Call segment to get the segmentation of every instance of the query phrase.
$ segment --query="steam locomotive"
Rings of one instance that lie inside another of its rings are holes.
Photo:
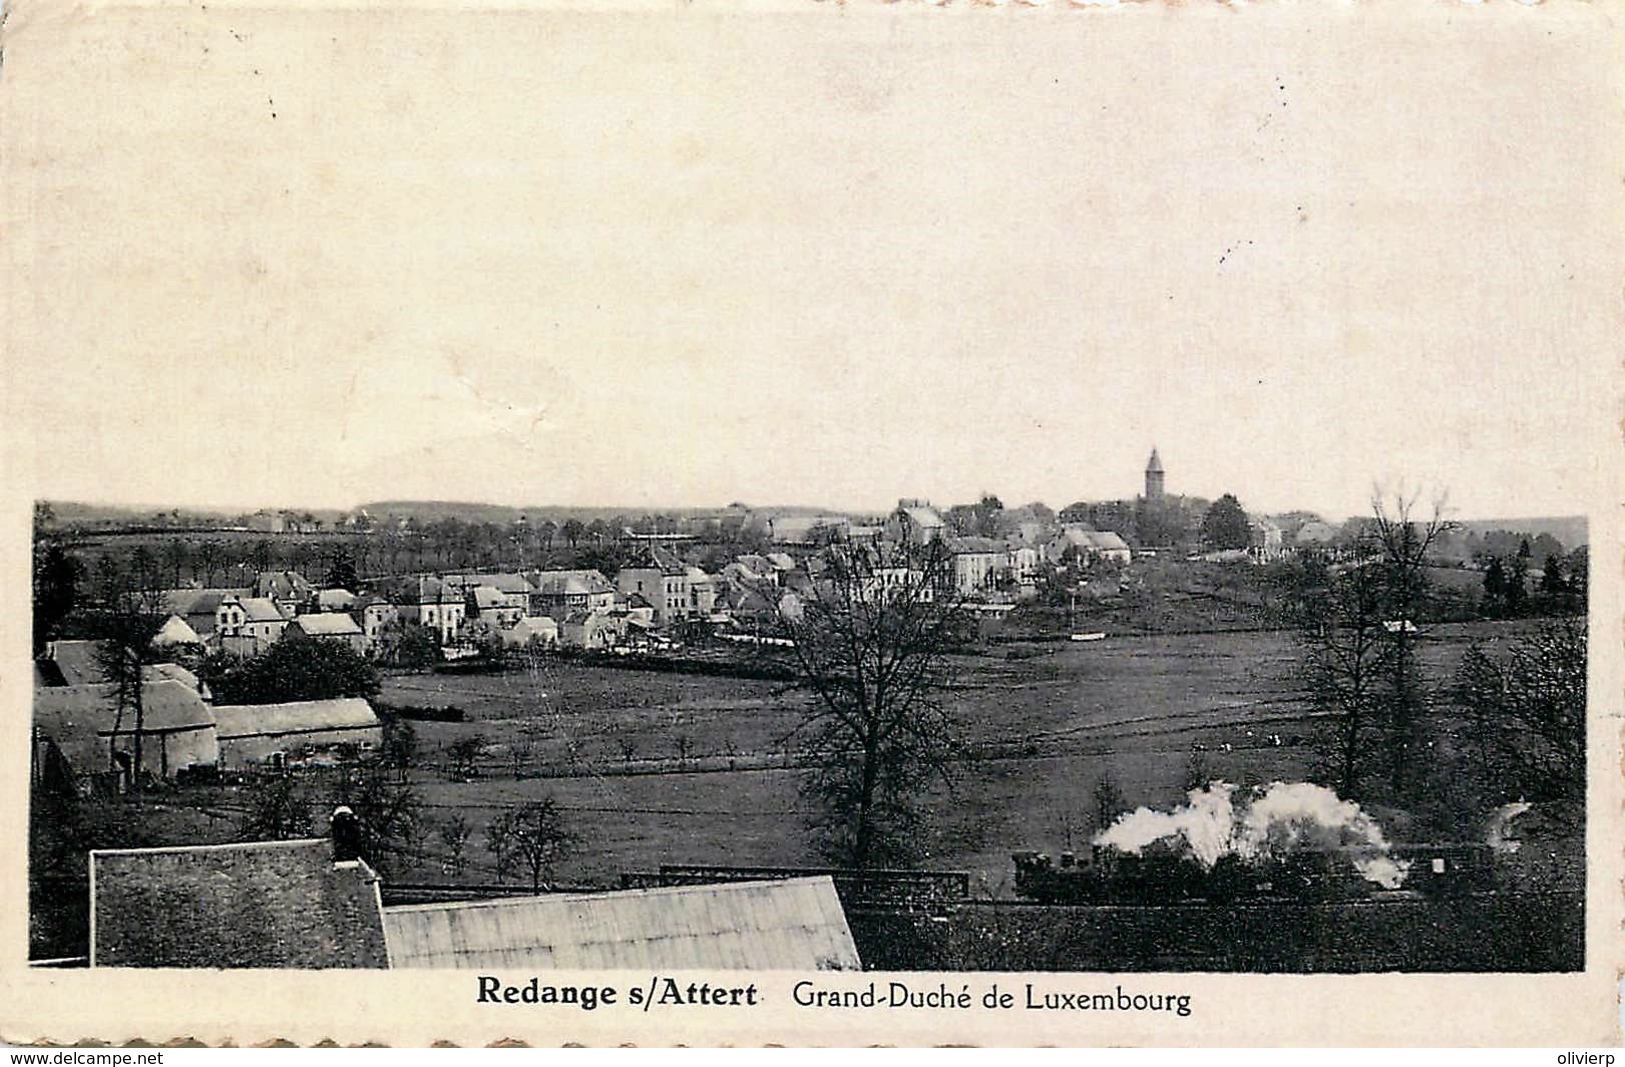
[[[1302,848],[1250,860],[1228,853],[1207,867],[1184,849],[1158,841],[1134,854],[1099,844],[1081,856],[1069,851],[1060,853],[1058,864],[1047,854],[1028,850],[1014,854],[1016,894],[1028,899],[1050,904],[1151,905],[1206,902],[1217,903],[1275,899],[1299,902],[1338,901],[1418,896],[1436,898],[1494,891],[1496,884],[1496,851],[1488,845],[1475,843],[1396,844],[1385,855],[1405,872],[1394,890],[1362,876],[1360,862],[1381,859],[1380,854],[1348,848]]]

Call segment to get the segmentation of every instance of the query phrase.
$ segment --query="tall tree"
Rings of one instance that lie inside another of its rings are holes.
[[[1209,507],[1202,522],[1201,534],[1204,545],[1211,550],[1234,550],[1247,548],[1251,542],[1251,533],[1248,516],[1234,495],[1225,493]]]
[[[79,587],[84,569],[77,559],[68,552],[60,540],[54,537],[35,540],[32,578],[33,646],[35,654],[43,653],[46,643],[55,638],[62,624],[73,611],[79,600]]]
[[[1546,557],[1542,566],[1541,585],[1541,591],[1550,597],[1560,597],[1567,593],[1568,589],[1564,575],[1561,557],[1555,553]]]
[[[96,646],[95,659],[101,679],[107,684],[116,716],[109,744],[109,763],[115,771],[120,765],[118,747],[127,721],[131,728],[131,788],[138,792],[144,787],[145,697],[145,668],[158,658],[152,642],[164,619],[162,594],[153,584],[154,574],[137,569],[126,576],[109,578],[115,584],[103,592],[102,638]]]
[[[344,589],[353,592],[359,589],[359,581],[354,556],[347,548],[339,547],[333,554],[325,577],[324,586],[328,588]]]
[[[1498,616],[1506,611],[1506,600],[1507,578],[1505,566],[1499,556],[1490,559],[1485,569],[1483,581],[1484,596],[1483,601],[1485,615]]]
[[[776,598],[783,632],[792,642],[799,680],[812,696],[791,738],[811,767],[806,789],[816,812],[814,823],[825,832],[827,850],[841,863],[861,868],[903,861],[918,841],[921,795],[934,780],[946,781],[959,746],[957,724],[939,699],[951,680],[947,658],[962,619],[959,601],[952,598],[948,559],[939,545],[913,549],[889,546],[882,550],[836,546],[825,551],[810,590],[794,600]]]
[[[244,661],[226,657],[211,659],[205,666],[206,679],[219,702],[229,704],[262,704],[375,696],[381,687],[376,669],[361,655],[342,642],[318,638],[286,638],[275,643],[258,655]]]
[[[219,542],[212,539],[205,539],[198,545],[193,562],[193,573],[195,578],[199,578],[204,586],[213,586],[217,570],[222,562],[222,550]]]
[[[165,561],[169,564],[171,571],[171,586],[178,587],[182,584],[182,571],[190,557],[191,553],[187,542],[179,537],[175,537],[167,541],[164,548]]]

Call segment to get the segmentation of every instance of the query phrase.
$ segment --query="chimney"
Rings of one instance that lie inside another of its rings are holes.
[[[331,819],[331,832],[333,843],[334,862],[340,862],[360,860],[361,844],[360,823],[350,807],[342,805],[334,809]]]

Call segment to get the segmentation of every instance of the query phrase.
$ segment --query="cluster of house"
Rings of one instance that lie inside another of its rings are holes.
[[[815,542],[867,546],[936,544],[947,562],[945,581],[962,597],[1010,603],[1034,592],[1039,566],[1086,559],[1127,562],[1132,551],[1119,535],[1080,524],[1056,525],[1018,514],[1002,524],[1000,538],[954,535],[940,512],[923,500],[904,500],[884,522],[865,526],[835,515],[786,518],[773,551],[743,553],[713,573],[682,559],[670,545],[650,543],[639,563],[621,568],[612,579],[596,569],[538,570],[502,573],[411,575],[373,581],[364,589],[322,588],[295,571],[261,572],[247,588],[176,588],[163,593],[168,616],[160,637],[168,643],[254,656],[288,635],[345,643],[361,654],[375,654],[404,624],[426,627],[449,656],[470,652],[481,642],[494,639],[509,647],[537,645],[600,649],[660,640],[660,632],[695,621],[718,625],[759,622],[781,610],[783,599],[804,595],[817,569]]]

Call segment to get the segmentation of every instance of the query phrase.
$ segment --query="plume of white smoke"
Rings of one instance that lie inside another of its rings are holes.
[[[1380,826],[1354,802],[1340,799],[1331,789],[1309,783],[1275,783],[1237,803],[1234,785],[1216,781],[1204,789],[1190,791],[1187,804],[1167,813],[1142,807],[1125,815],[1093,839],[1095,843],[1133,854],[1160,839],[1178,839],[1204,868],[1210,869],[1226,854],[1250,861],[1279,857],[1296,850],[1344,850],[1362,878],[1388,888],[1397,888],[1405,879],[1409,863],[1393,859]]]

